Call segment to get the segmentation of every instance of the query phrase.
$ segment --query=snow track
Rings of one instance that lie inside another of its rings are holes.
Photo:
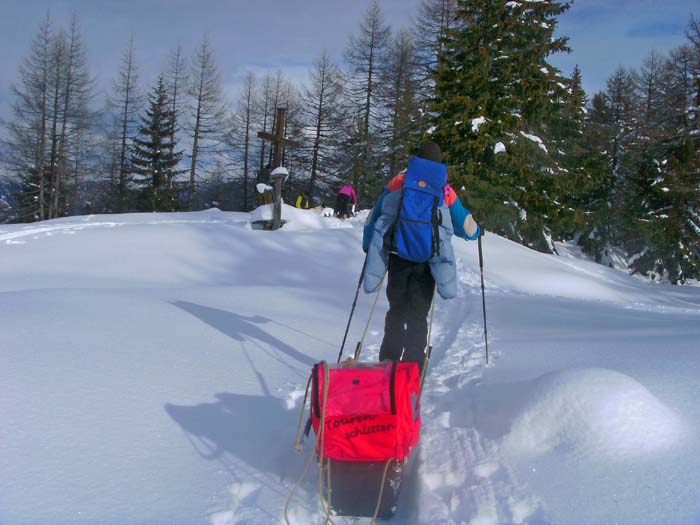
[[[48,225],[42,222],[38,223],[42,226],[35,226],[23,227],[17,230],[0,230],[0,243],[11,244],[24,243],[17,239],[48,237],[57,234],[74,234],[78,231],[100,229],[109,229],[126,226],[160,225],[163,224],[216,224],[230,221],[210,219],[212,220],[182,219],[178,220],[174,219],[170,220],[166,219],[157,220],[127,221],[109,221],[99,220],[95,222],[91,222],[92,216],[87,216],[83,218],[81,223],[77,224],[73,221],[64,223],[59,222]]]
[[[436,312],[434,347],[431,367],[422,401],[423,425],[417,474],[418,498],[416,523],[491,525],[532,523],[540,512],[538,503],[518,486],[509,468],[500,461],[496,443],[482,437],[474,427],[471,390],[481,378],[485,364],[485,351],[480,289],[477,285],[478,278],[473,269],[465,270],[460,260],[461,278],[458,297],[448,303],[440,302]]]

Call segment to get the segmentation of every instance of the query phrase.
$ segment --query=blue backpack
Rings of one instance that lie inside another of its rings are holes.
[[[396,254],[403,259],[419,263],[426,262],[439,253],[439,227],[441,220],[439,216],[439,207],[444,204],[444,188],[447,182],[447,165],[416,157],[410,159],[402,191],[399,209],[395,223],[391,229],[389,252]]]

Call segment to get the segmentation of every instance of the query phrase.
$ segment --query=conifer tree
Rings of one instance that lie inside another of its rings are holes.
[[[340,98],[342,94],[342,86],[339,70],[326,51],[321,54],[314,62],[314,68],[311,73],[310,85],[306,88],[302,96],[304,107],[304,119],[309,130],[312,141],[310,176],[307,190],[309,197],[313,203],[320,175],[329,171],[328,163],[333,152],[340,115]]]
[[[487,228],[543,251],[553,250],[548,225],[560,208],[554,198],[554,178],[560,171],[543,139],[547,134],[546,123],[561,111],[565,90],[564,78],[546,60],[552,53],[568,51],[566,38],[553,36],[558,17],[570,7],[568,1],[526,2],[498,0],[466,0],[457,5],[457,23],[446,32],[444,51],[439,56],[436,96],[431,106],[434,114],[432,133],[434,139],[442,145],[451,168],[451,180],[458,189],[464,186],[469,204]]]
[[[177,201],[177,189],[175,177],[186,171],[176,169],[182,157],[182,151],[175,151],[176,145],[173,139],[175,134],[173,129],[174,121],[173,109],[162,75],[158,77],[157,85],[149,96],[149,106],[142,118],[138,136],[133,139],[131,162],[134,172],[142,177],[142,202],[149,211],[174,211],[178,208]]]
[[[571,191],[569,198],[563,198],[566,205],[572,207],[574,218],[573,231],[567,232],[570,238],[576,239],[584,252],[594,257],[597,262],[609,262],[611,246],[615,228],[619,223],[611,204],[612,185],[610,145],[613,135],[609,126],[609,108],[602,93],[596,93],[591,102],[584,124],[583,133],[580,143],[580,157],[581,167],[576,172],[579,176],[573,177],[570,185]]]
[[[629,236],[624,245],[632,257],[632,270],[654,278],[669,279],[673,284],[700,277],[700,199],[698,195],[700,188],[700,139],[695,126],[696,110],[694,104],[696,93],[695,57],[691,45],[682,45],[672,51],[665,63],[665,74],[663,80],[663,99],[657,112],[662,114],[660,129],[646,145],[636,174],[629,179],[628,190],[629,202],[638,204],[635,208],[628,206],[626,212],[634,221],[636,237]]]
[[[623,68],[618,68],[607,81],[605,91],[595,94],[589,114],[589,125],[586,139],[593,144],[597,162],[593,176],[602,178],[602,202],[598,202],[594,209],[594,226],[583,243],[584,249],[598,261],[607,264],[611,264],[612,251],[622,246],[625,237],[630,235],[630,215],[625,213],[626,205],[631,202],[626,197],[626,185],[634,175],[637,168],[630,152],[636,148],[638,133],[638,102],[633,73]]]
[[[51,71],[53,30],[51,20],[47,13],[33,38],[29,52],[19,68],[19,82],[11,87],[14,97],[11,120],[6,123],[7,138],[1,142],[7,154],[6,162],[10,171],[15,174],[20,182],[20,191],[15,196],[16,204],[13,215],[22,222],[31,222],[48,218],[48,180],[46,172],[47,146],[50,140],[48,134],[50,119],[49,113],[50,91],[49,75]]]
[[[358,34],[351,37],[344,56],[350,68],[349,76],[348,95],[354,111],[350,121],[354,124],[348,128],[348,152],[350,156],[347,162],[352,182],[356,189],[360,200],[366,200],[381,188],[383,180],[381,161],[378,157],[376,132],[381,126],[381,114],[377,99],[378,94],[377,83],[381,66],[384,62],[388,47],[391,32],[377,0],[372,0],[361,21]]]
[[[382,69],[379,96],[380,103],[388,112],[387,124],[384,131],[384,140],[389,178],[395,175],[406,165],[411,148],[416,141],[421,124],[421,117],[419,95],[419,70],[417,66],[415,49],[412,34],[404,28],[396,33],[392,39],[386,61]]]
[[[560,112],[554,114],[552,119],[547,119],[547,139],[551,147],[551,155],[556,164],[560,175],[555,180],[555,191],[557,202],[561,203],[561,213],[559,219],[552,226],[558,237],[571,239],[581,235],[591,226],[590,219],[591,207],[595,206],[591,199],[591,193],[595,188],[597,179],[589,168],[596,153],[585,139],[587,98],[583,89],[580,69],[576,66],[570,79],[566,79],[565,85],[566,89],[562,99]]]
[[[415,19],[413,29],[415,46],[416,62],[418,66],[418,76],[424,95],[429,96],[435,86],[435,77],[439,70],[439,58],[445,50],[447,32],[454,27],[460,20],[455,16],[458,4],[458,0],[422,0],[418,9],[418,15]]]
[[[223,91],[221,75],[215,61],[214,53],[208,38],[204,36],[193,57],[188,94],[190,98],[192,114],[189,124],[189,130],[192,141],[192,146],[190,158],[190,173],[188,189],[188,209],[193,210],[197,179],[197,170],[201,168],[204,161],[208,154],[214,153],[223,140],[225,127],[226,109],[223,97]]]
[[[89,146],[86,142],[86,135],[92,124],[93,114],[89,108],[94,94],[94,82],[91,76],[87,59],[87,53],[81,37],[77,16],[73,14],[66,42],[65,63],[62,76],[61,112],[60,129],[57,139],[57,158],[54,166],[55,175],[52,179],[52,192],[53,202],[49,207],[50,217],[58,217],[80,208],[77,202],[79,177],[83,170],[84,152]]]
[[[412,27],[413,35],[416,84],[416,95],[419,106],[419,110],[422,118],[416,122],[420,135],[426,132],[430,124],[428,117],[430,100],[434,96],[437,78],[443,64],[439,60],[446,49],[448,31],[456,26],[459,21],[455,14],[459,0],[422,0],[418,8],[418,12]]]
[[[20,207],[16,215],[27,221],[49,219],[64,215],[79,208],[76,202],[79,176],[84,172],[85,152],[88,147],[86,132],[93,124],[93,115],[89,108],[93,94],[93,84],[76,16],[72,17],[69,31],[53,31],[50,19],[47,15],[32,43],[29,54],[20,67],[20,84],[13,87],[14,100],[12,120],[8,124],[8,138],[3,141],[7,147],[9,168],[17,174],[22,182],[22,188],[17,198]]]
[[[128,199],[131,168],[129,164],[129,143],[136,131],[138,124],[138,115],[144,102],[138,85],[139,71],[136,61],[133,37],[131,37],[128,46],[123,52],[119,70],[108,104],[112,112],[115,127],[118,131],[118,176],[116,181],[115,209],[119,212],[127,211],[129,203]]]
[[[254,93],[256,86],[255,78],[252,72],[248,72],[245,76],[242,92],[238,101],[236,109],[232,117],[232,128],[227,137],[227,141],[232,147],[232,149],[242,150],[243,190],[243,210],[247,212],[250,208],[249,195],[251,175],[252,156],[251,152],[253,131],[252,127],[254,115]]]
[[[170,55],[166,77],[165,75],[164,80],[170,96],[173,120],[171,141],[176,143],[175,132],[183,119],[181,114],[185,111],[184,107],[185,103],[183,95],[183,91],[186,87],[188,82],[185,58],[181,47],[179,44]]]

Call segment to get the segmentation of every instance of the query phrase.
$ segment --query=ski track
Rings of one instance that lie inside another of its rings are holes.
[[[89,217],[86,217],[83,224],[77,225],[72,223],[68,224],[54,224],[49,226],[31,227],[27,227],[14,231],[0,230],[0,243],[10,244],[22,244],[27,241],[18,241],[17,239],[29,237],[35,238],[52,236],[54,234],[73,234],[79,231],[90,229],[113,228],[127,226],[159,225],[162,224],[209,224],[231,222],[230,220],[155,220],[136,222],[131,221],[127,222],[106,221],[98,222],[89,222]]]
[[[458,296],[455,300],[441,304],[437,310],[434,330],[439,336],[435,339],[430,373],[427,380],[421,408],[423,422],[420,460],[417,471],[417,515],[414,523],[488,525],[542,523],[542,511],[538,502],[519,487],[507,465],[500,461],[497,443],[481,437],[470,419],[470,404],[469,387],[474,386],[481,379],[485,362],[485,350],[479,276],[473,271],[466,271],[460,261],[460,283]],[[466,421],[463,426],[455,425],[454,416]],[[464,401],[458,406],[454,405],[454,398]],[[457,410],[467,414],[452,414]]]

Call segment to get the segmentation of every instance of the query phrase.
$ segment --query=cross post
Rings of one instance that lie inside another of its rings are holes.
[[[282,154],[284,147],[301,147],[299,142],[288,139],[284,137],[284,132],[286,117],[286,108],[282,107],[278,107],[276,117],[274,133],[258,132],[258,137],[271,142],[273,146],[273,161],[271,167],[273,171],[277,168],[281,167]],[[278,173],[277,177],[273,177],[274,187],[273,203],[274,201],[272,228],[274,230],[278,229],[281,225],[281,206],[282,186],[286,177],[283,173]]]

